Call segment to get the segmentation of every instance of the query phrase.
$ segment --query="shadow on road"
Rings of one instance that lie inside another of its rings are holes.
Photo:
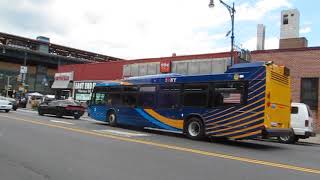
[[[206,138],[203,140],[197,142],[209,143],[213,145],[216,144],[231,146],[247,149],[262,150],[268,151],[269,150],[284,150],[288,148],[286,148],[281,146],[277,146],[277,144],[270,144],[273,143],[267,144],[262,144],[263,142],[256,141],[252,140],[244,140],[240,141],[214,138]],[[179,138],[185,138],[183,139],[190,141],[194,141],[189,139],[188,139],[182,134],[167,132],[152,130],[127,126],[122,126],[124,125],[116,127],[114,128],[120,128],[128,130],[136,131],[141,132],[146,132],[157,135],[161,135],[170,137]],[[108,126],[107,123],[99,122],[94,122],[94,124]]]
[[[262,144],[261,142],[254,140],[227,140],[213,139],[212,137],[211,142],[218,144],[232,146],[249,149],[260,150],[267,150],[265,151],[274,150],[283,150],[287,149],[287,148],[280,146],[279,146],[276,144]]]

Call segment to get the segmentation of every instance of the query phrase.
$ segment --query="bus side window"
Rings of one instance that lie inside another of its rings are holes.
[[[155,94],[153,93],[143,93],[138,97],[140,97],[138,105],[142,107],[151,108],[155,106]]]
[[[107,99],[108,106],[109,105],[120,105],[122,104],[121,99],[121,94],[119,93],[110,93]]]
[[[183,96],[183,105],[189,107],[207,107],[208,103],[208,96],[209,88],[208,84],[186,84],[184,85]]]
[[[106,102],[106,94],[101,92],[99,92],[95,94],[94,100],[94,104],[101,105],[101,104],[105,104]]]
[[[138,106],[146,108],[153,108],[155,105],[155,97],[156,87],[154,86],[141,86],[139,90],[139,95]]]
[[[158,100],[158,106],[164,108],[174,108],[179,107],[180,103],[179,104],[180,96],[181,85],[161,85],[160,87],[159,85]]]
[[[137,100],[139,88],[138,86],[125,86],[123,87],[122,100],[122,104],[128,106],[136,106],[137,104]]]
[[[108,105],[120,105],[122,104],[121,97],[121,86],[112,86],[111,87],[110,86],[108,90],[108,94],[107,101],[106,99]]]
[[[215,83],[214,87],[214,96],[213,94],[214,100],[212,101],[213,103],[213,105],[217,107],[222,106],[235,105],[240,104],[244,104],[245,102],[245,83],[241,82],[224,82],[222,83]]]

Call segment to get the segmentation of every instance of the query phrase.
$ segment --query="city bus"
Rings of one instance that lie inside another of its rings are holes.
[[[163,74],[132,77],[117,81],[108,81],[97,84],[94,89],[88,109],[89,116],[95,120],[107,122],[112,126],[122,125],[184,134],[191,139],[197,140],[207,137],[225,138],[239,140],[260,137],[278,137],[292,133],[290,126],[290,72],[288,68],[276,65],[271,62],[257,62],[251,63],[235,64],[224,73],[219,74],[199,75]]]

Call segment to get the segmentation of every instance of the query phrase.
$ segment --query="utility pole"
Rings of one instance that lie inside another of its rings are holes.
[[[10,79],[11,76],[7,76],[7,86],[6,97],[10,96],[9,95],[9,91]]]
[[[233,1],[232,6],[229,5],[224,2],[225,1],[219,0],[220,3],[226,7],[229,12],[231,19],[231,26],[232,24],[231,31],[231,48],[230,53],[231,63],[231,67],[234,63],[234,37],[235,39],[234,34],[234,18],[236,10],[235,9],[234,5],[235,5]],[[213,8],[215,6],[214,1],[215,0],[210,0],[209,4],[209,8]]]

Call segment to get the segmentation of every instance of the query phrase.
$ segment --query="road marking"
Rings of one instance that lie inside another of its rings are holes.
[[[103,133],[114,134],[127,137],[142,137],[149,136],[148,134],[138,133],[134,133],[125,131],[113,130],[92,130],[99,133]]]
[[[41,122],[14,117],[0,115],[0,117],[3,117],[20,121],[22,121],[34,124],[43,125],[48,127],[52,127],[71,131],[95,136],[109,138],[118,140],[123,141],[136,143],[148,145],[161,148],[174,150],[196,154],[213,157],[216,157],[225,159],[232,160],[254,164],[262,165],[272,167],[285,169],[297,171],[302,172],[317,174],[320,174],[320,169],[314,169],[301,167],[292,165],[279,163],[260,160],[236,156],[225,154],[213,152],[204,151],[195,149],[176,146],[167,144],[152,142],[150,141],[131,138],[117,136],[109,134],[103,134],[76,128],[67,127]]]
[[[52,122],[65,124],[72,125],[74,125],[74,123],[67,122],[63,121],[53,120],[49,120]]]

